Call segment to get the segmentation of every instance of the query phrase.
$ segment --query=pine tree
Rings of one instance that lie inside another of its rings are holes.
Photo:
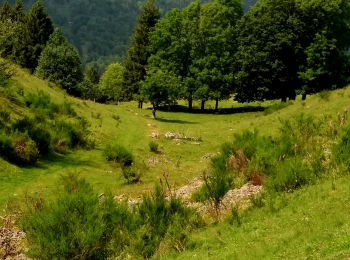
[[[32,6],[28,13],[26,17],[26,21],[24,25],[21,29],[21,37],[14,45],[14,49],[13,58],[16,62],[25,67],[30,69],[33,72],[37,66],[40,55],[53,31],[53,25],[51,20],[47,14],[41,2],[42,1],[36,1]]]
[[[86,69],[84,75],[85,73],[85,78],[89,80],[90,81],[94,84],[98,84],[100,80],[100,76],[97,69],[96,65],[89,65]]]
[[[14,7],[13,5],[12,20],[20,22],[23,22],[25,17],[24,5],[22,0],[16,0]]]
[[[145,66],[147,65],[147,61],[151,54],[149,36],[150,33],[153,29],[157,22],[160,17],[160,13],[158,8],[155,4],[154,0],[148,0],[143,7],[131,39],[131,46],[128,50],[124,63],[125,68],[124,77],[124,86],[127,99],[137,98],[139,102],[139,108],[142,108],[142,100],[140,94],[140,83],[144,78],[146,74]]]
[[[0,21],[4,21],[8,19],[11,19],[12,17],[12,13],[13,11],[7,0],[4,0],[2,5],[0,7]]]

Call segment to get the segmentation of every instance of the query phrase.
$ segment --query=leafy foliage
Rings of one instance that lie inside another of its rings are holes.
[[[101,79],[99,84],[99,88],[103,95],[107,97],[108,100],[116,101],[118,102],[122,100],[124,94],[123,85],[123,77],[125,70],[125,69],[121,64],[115,63],[113,63],[108,66],[106,70],[101,77]]]
[[[71,94],[75,95],[79,95],[78,84],[82,79],[83,77],[80,59],[77,52],[66,40],[59,29],[55,29],[48,42],[45,48],[40,57],[39,63],[36,71],[39,76],[45,79],[47,79],[60,85],[65,89]]]

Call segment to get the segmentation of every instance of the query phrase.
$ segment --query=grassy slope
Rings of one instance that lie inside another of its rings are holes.
[[[287,195],[279,199],[274,203],[280,205],[278,211],[271,211],[269,206],[249,211],[243,216],[241,226],[231,225],[227,222],[195,233],[192,238],[196,241],[196,247],[179,255],[168,256],[167,258],[188,259],[347,259],[350,255],[350,192],[349,187],[350,177],[343,177],[334,182],[326,181],[317,185],[309,186]]]
[[[153,187],[153,183],[158,180],[163,172],[169,172],[171,183],[182,185],[195,176],[199,176],[207,166],[208,162],[200,158],[209,153],[216,153],[223,142],[230,140],[233,134],[247,128],[258,128],[263,134],[274,134],[279,124],[279,118],[285,118],[302,112],[322,116],[326,114],[334,114],[348,104],[350,89],[345,89],[334,92],[330,97],[330,101],[325,101],[316,96],[309,98],[305,104],[299,100],[285,108],[269,114],[262,112],[236,113],[225,115],[158,112],[159,121],[152,120],[150,109],[137,110],[135,103],[125,103],[118,106],[97,104],[93,102],[80,100],[68,97],[62,91],[55,87],[49,87],[47,83],[19,69],[13,83],[23,87],[25,93],[43,90],[49,93],[56,102],[62,102],[65,98],[74,104],[74,108],[91,123],[91,130],[97,142],[96,149],[90,151],[82,150],[75,151],[65,156],[58,156],[50,160],[42,160],[36,167],[24,168],[18,168],[0,159],[0,208],[4,206],[9,197],[20,196],[27,192],[39,192],[50,195],[54,193],[56,182],[60,175],[69,172],[76,172],[87,178],[100,192],[108,188],[117,194],[125,193],[135,197]],[[140,184],[130,186],[125,184],[120,174],[120,170],[114,165],[105,161],[103,154],[103,148],[109,142],[119,142],[131,149],[139,161],[144,161],[147,166],[149,157],[156,157],[159,162],[156,166],[149,165]],[[191,142],[182,142],[178,144],[171,140],[165,140],[164,133],[168,131],[181,132],[189,136],[201,137],[204,141],[199,144]],[[152,131],[158,131],[161,135],[159,142],[163,154],[154,155],[149,150],[148,145]],[[22,107],[17,106],[0,96],[1,101],[0,108],[4,107],[13,112],[13,117],[29,112]],[[221,107],[239,107],[240,105],[228,101],[221,103]],[[267,102],[262,104],[252,104],[267,107],[273,104],[273,102]],[[112,116],[119,116],[121,120],[119,124]],[[210,102],[207,106],[214,106]]]

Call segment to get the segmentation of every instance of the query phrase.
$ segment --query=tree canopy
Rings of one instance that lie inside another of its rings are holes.
[[[67,90],[68,93],[75,95],[80,95],[78,88],[77,90],[78,83],[82,80],[83,76],[80,58],[76,50],[65,38],[62,33],[59,29],[55,29],[48,42],[40,57],[38,66],[36,72],[41,78],[47,79],[58,84],[63,88]]]

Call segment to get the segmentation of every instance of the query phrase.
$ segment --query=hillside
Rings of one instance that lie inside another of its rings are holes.
[[[55,102],[70,101],[78,115],[85,117],[90,125],[92,136],[96,141],[96,148],[91,150],[77,150],[50,160],[43,160],[38,163],[38,167],[20,168],[0,159],[1,178],[0,205],[4,205],[9,196],[22,194],[28,190],[32,192],[41,190],[45,193],[51,193],[57,179],[63,172],[78,172],[94,184],[102,191],[107,187],[118,194],[125,193],[136,196],[151,188],[154,182],[158,180],[162,173],[168,172],[170,181],[178,186],[186,183],[193,178],[201,175],[208,164],[208,155],[217,153],[222,143],[232,140],[232,135],[246,129],[253,129],[258,128],[260,133],[272,135],[277,132],[280,119],[289,118],[294,115],[302,113],[310,114],[322,118],[336,115],[340,111],[348,105],[349,88],[336,91],[329,96],[329,102],[316,95],[309,97],[305,103],[298,100],[285,106],[279,105],[279,101],[261,103],[239,104],[228,101],[220,103],[220,107],[225,114],[204,114],[176,112],[158,112],[158,120],[153,120],[149,109],[138,110],[135,103],[123,103],[117,106],[99,104],[89,101],[84,101],[67,96],[63,91],[29,74],[18,68],[11,89],[24,89],[24,95],[41,91],[48,93]],[[107,143],[118,142],[131,149],[138,161],[145,163],[147,167],[141,182],[132,189],[125,185],[120,173],[120,169],[112,164],[105,161],[103,150]],[[29,113],[23,105],[10,100],[5,94],[12,91],[1,92],[1,109],[7,110],[16,117],[20,115]],[[180,133],[186,136],[200,139],[203,141],[183,141],[177,142],[164,138],[167,132]],[[159,145],[162,153],[155,155],[149,151],[148,143],[153,139],[152,136],[159,136]],[[215,105],[208,102],[207,108]],[[215,124],[215,131],[211,128]],[[201,104],[196,104],[197,109]]]
[[[43,2],[54,22],[57,26],[61,28],[66,36],[78,49],[84,64],[95,62],[104,66],[117,59],[122,59],[128,46],[130,37],[140,9],[142,1],[131,0],[119,1],[100,1],[96,0],[90,1],[85,0],[65,1],[44,0]],[[176,1],[174,0],[160,0],[156,2],[160,7],[163,14],[172,8],[183,8],[189,4],[191,0]],[[244,2],[245,11],[256,2],[256,0],[248,0]],[[29,7],[35,0],[24,0],[25,5]]]
[[[337,118],[337,113],[347,110],[349,102],[350,88],[345,88],[308,97],[303,103],[298,96],[296,101],[283,104],[277,101],[240,104],[229,101],[220,102],[220,113],[212,113],[213,103],[208,102],[206,113],[199,113],[199,103],[194,104],[194,113],[158,111],[158,120],[153,120],[150,109],[136,109],[136,102],[113,105],[100,104],[69,97],[63,91],[51,83],[41,80],[14,65],[15,74],[9,86],[0,89],[0,116],[10,113],[10,121],[33,115],[33,111],[22,101],[32,94],[45,93],[57,104],[65,102],[71,106],[78,116],[86,119],[89,127],[84,130],[95,142],[95,146],[89,149],[79,147],[64,153],[56,153],[40,159],[35,165],[28,167],[21,167],[0,158],[0,208],[10,210],[23,201],[26,196],[38,194],[46,199],[54,198],[58,188],[57,184],[62,175],[69,173],[77,173],[91,183],[99,193],[109,190],[113,195],[139,199],[142,194],[151,190],[164,173],[168,174],[170,184],[174,187],[181,187],[200,175],[207,169],[212,156],[219,153],[221,144],[232,140],[234,134],[247,130],[258,129],[262,135],[275,136],[280,128],[280,120],[293,118],[302,113],[323,120]],[[350,178],[344,173],[332,172],[314,183],[303,187],[293,192],[271,193],[261,201],[255,201],[250,211],[240,211],[238,224],[236,218],[224,220],[220,224],[203,228],[191,233],[190,238],[194,243],[181,254],[174,254],[167,248],[161,248],[157,254],[165,258],[214,258],[219,259],[240,257],[249,258],[269,258],[280,257],[293,259],[308,256],[314,258],[336,258],[349,256],[349,247],[348,236],[349,230],[348,203]],[[131,150],[135,157],[135,161],[143,167],[143,174],[138,184],[127,184],[121,174],[121,169],[117,164],[106,161],[103,151],[109,143],[119,143]],[[151,153],[148,144],[152,140],[159,145],[159,153]],[[169,139],[165,137],[174,134],[188,139]]]

